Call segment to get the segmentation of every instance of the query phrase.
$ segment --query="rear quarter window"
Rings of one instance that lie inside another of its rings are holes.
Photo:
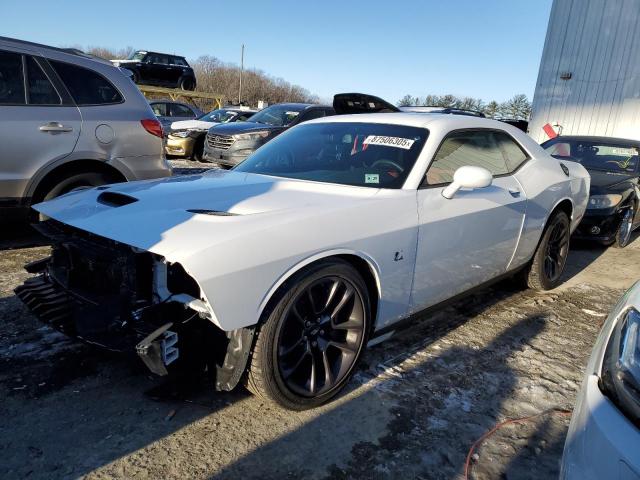
[[[24,75],[22,55],[10,52],[0,51],[0,105],[22,105],[26,104],[25,90],[24,85]]]
[[[67,88],[76,104],[80,106],[103,105],[122,103],[124,100],[119,91],[104,77],[100,74],[92,70],[68,63],[49,60],[50,63]]]
[[[28,95],[28,103],[31,105],[61,105],[61,99],[54,87],[45,73],[34,59],[35,58],[27,57],[27,73]]]

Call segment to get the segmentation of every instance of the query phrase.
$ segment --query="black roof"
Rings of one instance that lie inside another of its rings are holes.
[[[135,51],[135,53],[141,52],[140,53],[144,52],[145,54],[149,54],[164,55],[183,59],[187,59],[183,56],[174,54],[166,53],[159,52],[141,49]]]

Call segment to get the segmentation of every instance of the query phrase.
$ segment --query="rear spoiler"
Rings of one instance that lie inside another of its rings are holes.
[[[401,110],[397,107],[376,96],[359,93],[342,93],[334,95],[333,106],[336,114],[349,114],[372,113],[380,112],[381,113],[400,112]]]

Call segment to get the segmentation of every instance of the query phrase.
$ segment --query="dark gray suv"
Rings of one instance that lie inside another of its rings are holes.
[[[156,178],[172,175],[164,154],[162,126],[139,90],[127,75],[109,63],[75,50],[60,49],[18,40],[0,37],[0,184],[0,219],[23,217],[31,205],[54,197],[76,188],[133,180]]]
[[[253,115],[249,121],[223,124],[217,125],[209,129],[204,146],[203,160],[229,167],[235,166],[243,160],[259,147],[289,128],[305,121],[335,114],[333,107],[313,104],[291,103],[283,103],[270,106]]]

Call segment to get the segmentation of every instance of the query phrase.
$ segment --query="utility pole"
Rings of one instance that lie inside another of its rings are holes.
[[[238,104],[241,105],[242,103],[242,86],[244,59],[244,44],[242,44],[241,53],[241,66],[239,84]]]

